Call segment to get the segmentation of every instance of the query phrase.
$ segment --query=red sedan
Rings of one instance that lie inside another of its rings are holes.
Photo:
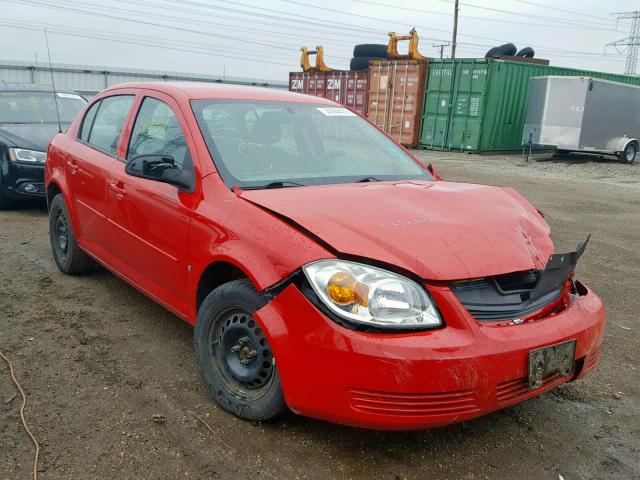
[[[60,270],[71,275],[87,271],[96,261],[194,326],[196,361],[213,398],[226,409],[245,419],[268,420],[288,409],[300,414],[356,426],[381,429],[417,429],[463,421],[516,403],[587,374],[596,366],[603,338],[605,313],[601,300],[574,276],[576,264],[586,246],[586,240],[572,253],[554,254],[549,229],[541,214],[513,189],[446,182],[363,118],[329,100],[268,89],[215,85],[153,83],[116,86],[95,97],[64,134],[57,135],[49,146],[46,179],[53,256]]]

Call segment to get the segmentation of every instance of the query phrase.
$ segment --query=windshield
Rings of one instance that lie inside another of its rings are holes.
[[[210,153],[223,180],[229,186],[237,185],[242,188],[259,188],[278,186],[312,185],[366,181],[403,180],[433,180],[432,176],[401,148],[366,121],[346,108],[288,102],[200,100],[193,100],[192,107]]]
[[[58,123],[53,92],[19,91],[0,92],[0,123],[7,124],[26,124],[49,123]],[[86,101],[80,96],[76,94],[57,92],[56,97],[60,114],[60,123],[71,123],[80,110],[84,107]]]

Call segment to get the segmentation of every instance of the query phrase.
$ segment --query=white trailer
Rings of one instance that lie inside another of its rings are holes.
[[[640,148],[640,86],[631,85],[588,77],[543,76],[531,78],[530,83],[528,109],[522,139],[523,146],[533,148],[555,148],[559,151],[597,153],[617,156],[622,162],[633,163]]]

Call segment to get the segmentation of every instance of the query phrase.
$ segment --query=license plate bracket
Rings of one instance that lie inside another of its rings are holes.
[[[575,368],[575,362],[576,340],[572,339],[561,343],[544,347],[529,351],[528,370],[528,387],[530,391],[541,387],[543,383],[543,379],[552,374],[557,373],[562,377],[566,377],[573,373]]]

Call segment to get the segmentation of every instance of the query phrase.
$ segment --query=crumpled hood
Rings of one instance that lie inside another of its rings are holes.
[[[434,182],[384,182],[241,191],[239,195],[244,199],[287,218],[314,234],[339,252],[385,262],[413,272],[422,278],[432,280],[449,280],[474,278],[532,269],[543,269],[553,251],[549,228],[539,213],[513,189],[438,181]]]
[[[52,138],[60,131],[57,123],[45,123],[41,124],[0,124],[0,138],[12,144],[10,146],[45,152],[47,151],[47,147]],[[62,124],[64,130],[70,124]]]

